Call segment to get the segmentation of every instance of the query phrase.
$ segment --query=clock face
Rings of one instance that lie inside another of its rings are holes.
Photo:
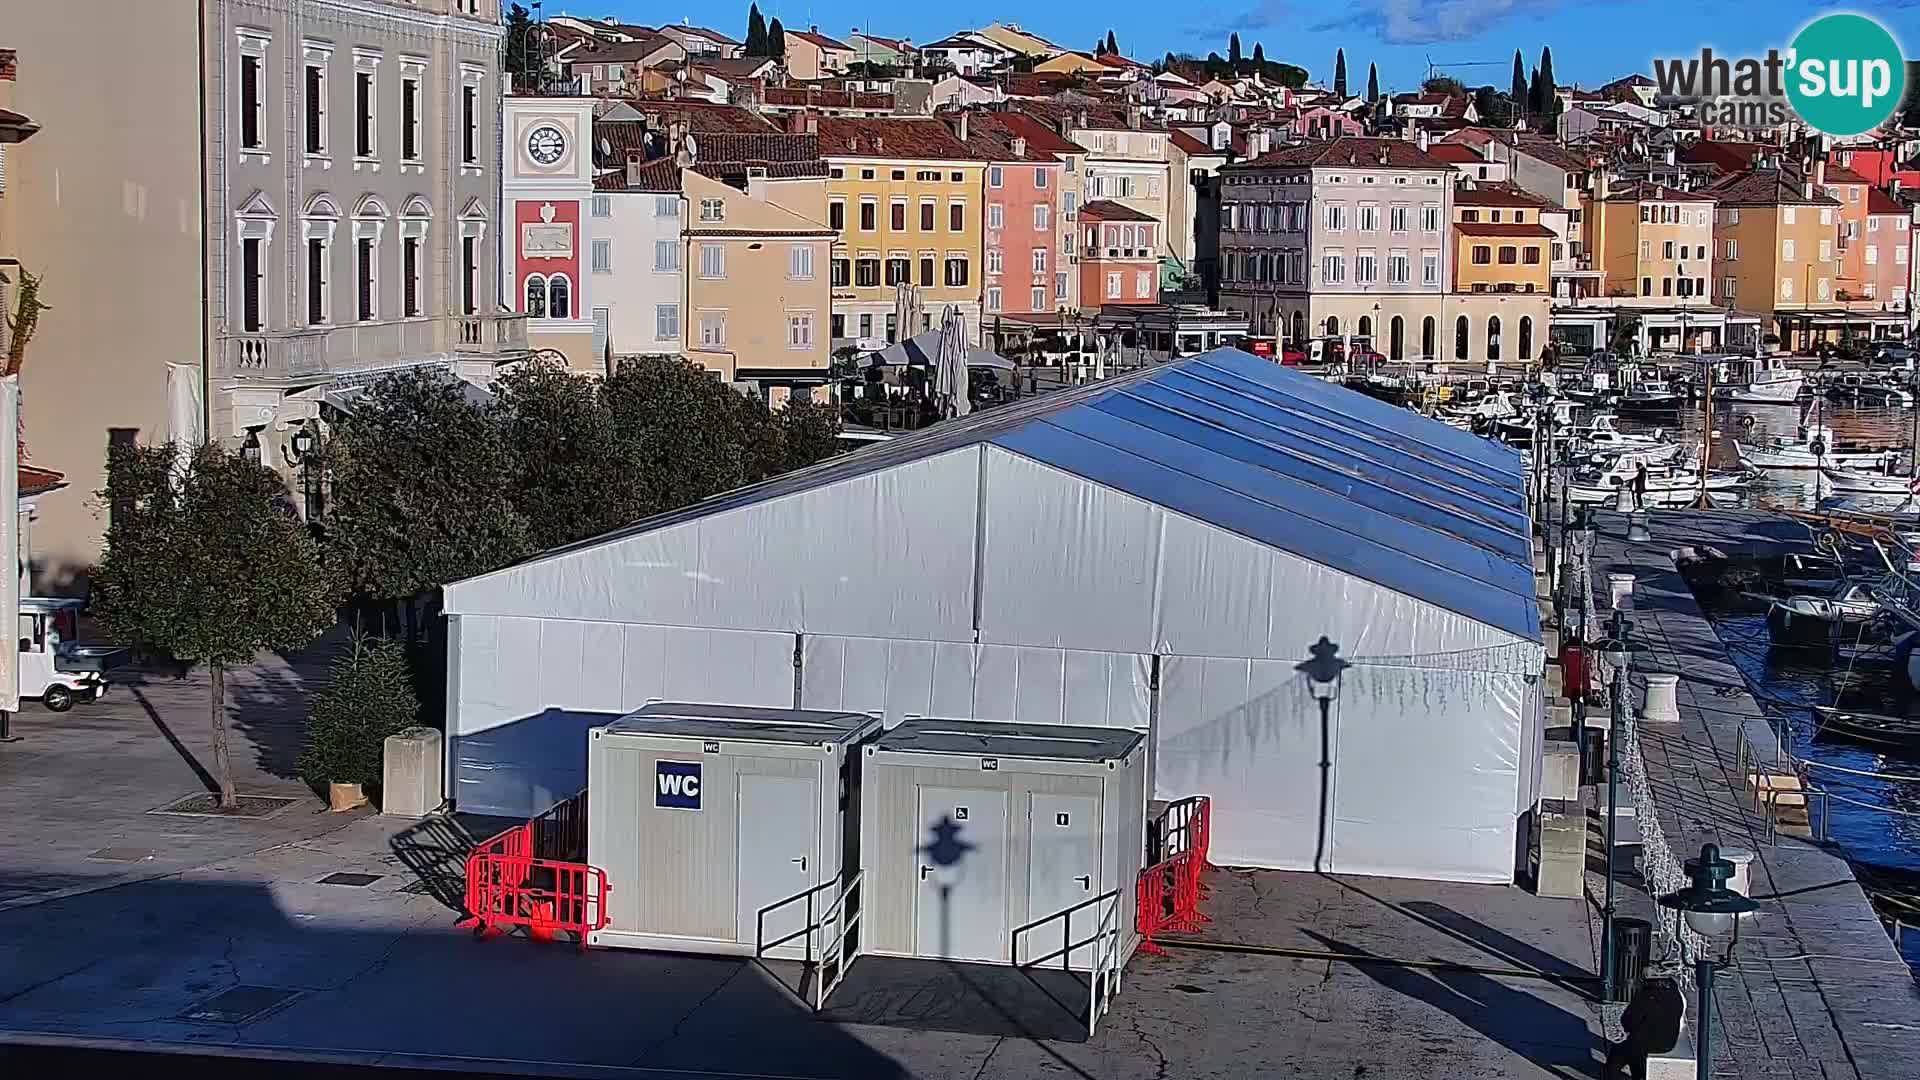
[[[559,161],[565,149],[565,137],[559,129],[551,125],[543,125],[533,129],[528,138],[527,148],[530,159],[541,165],[550,166]]]

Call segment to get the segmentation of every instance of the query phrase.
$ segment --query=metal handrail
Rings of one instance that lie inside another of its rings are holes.
[[[1018,958],[1021,935],[1057,919],[1062,922],[1063,948],[1040,957],[1021,962],[1016,959],[1015,963],[1018,968],[1036,967],[1059,956],[1062,960],[1062,970],[1070,970],[1068,958],[1073,950],[1091,944],[1098,939],[1098,931],[1090,938],[1077,942],[1071,941],[1071,917],[1074,912],[1110,900],[1117,900],[1119,892],[1115,889],[1015,928],[1010,936],[1014,949],[1014,956]]]
[[[756,916],[756,958],[761,957],[768,951],[809,933],[817,927],[813,917],[813,898],[818,892],[839,886],[838,878],[825,881],[758,909]],[[806,905],[806,916],[803,928],[772,942],[765,942],[765,922],[767,914],[803,900]],[[807,963],[812,964],[812,941],[810,937],[807,943]]]
[[[851,961],[846,955],[847,941],[861,920],[861,910],[857,908],[849,915],[844,914],[848,899],[862,888],[864,881],[864,870],[855,873],[821,917],[822,929],[831,921],[836,929],[829,941],[823,941],[820,974],[815,981],[815,999],[814,1006],[817,1012],[843,979]],[[857,936],[853,940],[856,957],[859,945]],[[826,971],[831,963],[833,972],[830,978]]]
[[[860,909],[846,915],[847,902],[864,886],[864,870],[843,881],[837,876],[758,909],[756,916],[755,959],[764,959],[769,951],[799,938],[805,937],[803,965],[808,968],[820,967],[815,981],[812,1006],[817,1012],[843,978],[851,960],[845,955],[847,942],[861,920]],[[797,903],[805,903],[805,919],[801,928],[773,941],[765,941],[765,924],[768,914]],[[839,890],[815,919],[815,898],[823,891]],[[820,932],[818,949],[816,953],[816,932]]]

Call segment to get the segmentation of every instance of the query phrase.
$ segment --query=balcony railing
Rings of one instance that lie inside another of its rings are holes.
[[[220,376],[273,382],[320,378],[457,354],[477,358],[513,359],[527,352],[526,316],[517,312],[485,315],[432,317],[380,322],[308,327],[259,333],[228,334],[222,337],[217,369]]]

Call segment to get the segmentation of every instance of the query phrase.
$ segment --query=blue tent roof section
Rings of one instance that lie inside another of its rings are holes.
[[[1469,617],[1527,640],[1539,640],[1522,458],[1511,450],[1433,420],[1234,349],[1221,349],[1099,382],[987,410],[731,492],[532,558],[543,559],[762,501],[780,498],[961,448],[988,443],[1282,550]]]

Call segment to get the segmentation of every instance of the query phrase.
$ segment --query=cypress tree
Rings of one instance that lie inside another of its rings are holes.
[[[745,55],[756,57],[768,55],[768,30],[762,14],[758,11],[757,3],[750,5],[744,49]]]
[[[1116,56],[1120,55],[1113,29],[1109,29],[1106,36],[1104,44],[1105,52],[1108,55]]]
[[[1527,109],[1528,86],[1525,69],[1520,50],[1515,49],[1511,87],[1509,92],[1514,113],[1518,115],[1524,114]]]
[[[1542,89],[1541,74],[1539,68],[1535,67],[1532,71],[1530,83],[1526,100],[1526,108],[1529,116],[1538,117],[1542,112]]]
[[[777,60],[784,61],[785,57],[784,29],[777,15],[768,25],[767,36],[767,50],[766,55]]]
[[[1556,90],[1557,86],[1553,73],[1550,47],[1543,47],[1539,71],[1539,77],[1541,98],[1538,108],[1541,130],[1548,133],[1555,132],[1560,108]]]
[[[1347,72],[1343,49],[1337,49],[1333,90],[1336,96],[1343,99],[1347,96]]]
[[[1230,35],[1228,55],[1228,61],[1236,71],[1240,68],[1242,61],[1241,43],[1238,35],[1236,31]]]
[[[1367,101],[1371,103],[1379,100],[1380,92],[1377,74],[1377,66],[1370,61],[1367,91]]]
[[[1256,70],[1260,69],[1264,66],[1265,62],[1263,47],[1261,43],[1256,42],[1253,49],[1252,60]]]

